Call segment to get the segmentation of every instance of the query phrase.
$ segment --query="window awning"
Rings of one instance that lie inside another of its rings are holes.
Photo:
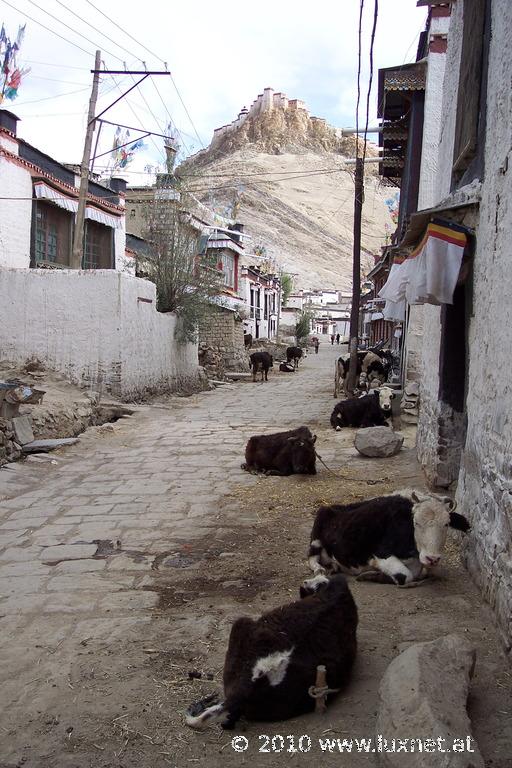
[[[37,199],[45,199],[50,201],[59,207],[76,214],[78,208],[78,201],[74,198],[68,196],[43,182],[34,182],[34,194]],[[122,216],[114,216],[102,211],[95,207],[88,205],[85,210],[85,218],[92,220],[114,229],[119,229],[123,227]]]
[[[76,213],[78,208],[78,202],[76,199],[66,196],[61,192],[51,187],[43,182],[36,182],[34,185],[34,193],[36,198],[41,199],[47,199],[63,209]]]

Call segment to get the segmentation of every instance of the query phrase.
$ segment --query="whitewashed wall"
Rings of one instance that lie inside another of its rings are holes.
[[[507,647],[512,647],[512,491],[512,386],[507,355],[512,339],[510,236],[512,229],[512,149],[510,135],[512,120],[512,94],[509,86],[512,73],[512,48],[509,37],[512,26],[512,4],[507,0],[492,0],[491,37],[487,86],[487,109],[484,176],[481,187],[481,199],[476,221],[476,247],[473,264],[473,303],[469,329],[469,358],[466,407],[467,425],[456,494],[459,510],[471,519],[472,529],[468,537],[465,556],[468,568],[494,610]],[[437,447],[439,442],[439,421],[443,416],[438,400],[440,331],[439,308],[428,307],[425,318],[421,404],[418,438],[419,455],[429,475],[439,478]],[[445,78],[435,203],[439,203],[449,197],[452,165],[458,77],[462,38],[463,2],[453,3]]]
[[[64,373],[70,381],[94,389],[101,389],[126,399],[137,398],[151,392],[198,386],[197,344],[179,344],[175,337],[176,316],[156,312],[156,291],[153,283],[112,270],[83,271],[65,270],[0,270],[0,357],[20,364],[35,355],[50,368]]]
[[[487,106],[487,131],[485,151],[485,170],[474,264],[474,292],[473,315],[470,326],[470,358],[467,405],[468,423],[457,496],[461,510],[471,517],[473,526],[467,556],[468,567],[482,586],[486,596],[495,609],[499,623],[510,647],[512,640],[512,388],[507,352],[511,347],[512,335],[510,234],[512,230],[512,151],[510,133],[512,122],[512,94],[510,88],[512,69],[512,47],[509,42],[512,25],[512,4],[507,0],[492,0],[492,34],[489,59]]]
[[[24,268],[30,266],[30,250],[32,203],[31,198],[33,193],[31,176],[26,169],[7,160],[4,156],[0,155],[0,197],[12,197],[27,198],[22,200],[0,199],[0,265],[7,267]],[[8,147],[11,152],[12,147]]]

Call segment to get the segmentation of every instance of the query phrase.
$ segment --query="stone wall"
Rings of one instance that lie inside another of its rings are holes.
[[[201,322],[199,329],[199,364],[204,367],[210,378],[217,378],[222,380],[226,371],[249,371],[249,357],[244,345],[244,337],[243,322],[235,316],[234,312],[221,308],[215,308],[210,315]]]
[[[154,283],[112,270],[60,270],[15,269],[0,271],[0,358],[22,365],[28,358],[37,357],[48,369],[62,372],[72,383],[115,395],[125,400],[139,399],[148,394],[165,391],[202,389],[201,373],[198,366],[196,344],[180,344],[175,336],[177,321],[176,315],[159,313],[156,309],[156,289]]]
[[[512,5],[506,0],[493,0],[490,5],[492,34],[489,53],[485,150],[485,170],[480,189],[480,204],[475,222],[475,249],[472,267],[472,302],[468,316],[468,337],[469,359],[467,364],[465,416],[458,414],[456,420],[438,404],[440,335],[439,308],[429,307],[426,314],[421,391],[421,411],[418,438],[419,455],[427,471],[437,482],[456,473],[457,451],[452,435],[458,430],[460,437],[460,467],[456,496],[459,511],[470,518],[472,528],[466,540],[465,561],[470,572],[494,610],[507,650],[512,650],[512,493],[512,386],[507,353],[512,331],[510,304],[510,232],[512,228],[512,170],[510,140],[512,113],[509,84],[512,70],[512,50],[507,36],[512,24]],[[445,198],[450,189],[456,100],[463,20],[463,3],[454,3],[452,9],[442,119],[438,184],[438,200]]]

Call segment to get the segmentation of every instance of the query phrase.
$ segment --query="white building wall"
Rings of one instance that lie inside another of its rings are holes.
[[[0,154],[0,197],[25,198],[20,200],[0,199],[0,267],[15,268],[28,268],[30,264],[30,253],[32,206],[32,180],[28,170],[10,161]]]
[[[512,27],[512,6],[508,0],[493,0],[491,23],[492,34],[489,57],[485,159],[485,171],[474,261],[474,289],[473,312],[469,332],[470,360],[468,378],[467,417],[467,435],[464,449],[457,497],[461,511],[470,517],[473,525],[467,555],[468,566],[482,586],[486,597],[495,609],[499,624],[510,647],[512,640],[512,497],[511,474],[512,438],[512,388],[507,357],[504,351],[510,348],[512,330],[510,252],[510,233],[512,229],[512,157],[510,130],[512,123],[512,97],[510,86],[512,67],[512,48],[510,44],[510,31]]]
[[[512,48],[509,37],[512,26],[512,4],[507,0],[492,0],[491,35],[487,84],[487,104],[484,176],[481,187],[481,199],[475,227],[476,245],[473,261],[473,300],[469,328],[469,358],[467,375],[466,424],[456,496],[459,511],[470,519],[473,528],[468,536],[465,556],[469,570],[480,585],[486,598],[493,607],[507,647],[512,645],[512,557],[512,494],[510,460],[512,453],[512,387],[507,356],[503,351],[509,349],[512,331],[510,252],[510,233],[512,229],[512,151],[510,137],[512,121],[512,95],[510,89],[512,66]],[[443,448],[441,424],[444,417],[443,406],[438,403],[440,333],[440,309],[430,305],[426,310],[420,416],[418,438],[419,456],[434,481],[440,475],[438,447]],[[453,3],[445,77],[435,203],[442,203],[450,194],[459,68],[463,26],[463,2]]]
[[[198,383],[197,344],[180,345],[175,338],[176,320],[174,315],[156,312],[156,289],[153,283],[112,270],[83,271],[63,270],[2,270],[0,285],[0,357],[19,364],[34,356],[42,360],[49,368],[62,372],[70,381],[83,386],[110,392],[127,400],[155,391],[174,389]]]

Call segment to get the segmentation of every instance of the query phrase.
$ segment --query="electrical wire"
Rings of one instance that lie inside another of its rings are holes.
[[[28,104],[38,103],[40,102],[49,100],[82,92],[90,90],[89,86],[86,87],[63,93],[56,94],[51,96],[45,97],[39,99],[16,103],[16,107],[24,106]]]
[[[56,2],[70,13],[72,14],[83,23],[87,25],[106,39],[125,52],[131,57],[133,57],[133,51],[128,50],[123,46],[115,41],[109,36],[80,16],[74,11],[66,5],[60,0],[55,0]],[[121,59],[117,59],[121,61]]]
[[[14,10],[45,29],[56,36],[85,53],[92,58],[93,54],[74,42],[66,38],[32,17],[24,11],[22,11],[16,7],[6,0],[0,0],[5,4]]]
[[[373,53],[378,14],[378,0],[374,0],[374,14],[373,23],[370,41],[369,57],[370,65],[370,69],[366,105],[366,117],[363,148],[363,168],[366,157],[367,145],[367,138],[369,119],[369,111],[370,99],[373,77]]]
[[[119,23],[114,20],[106,14],[89,0],[86,0],[89,5],[102,15],[122,32],[146,51],[155,58],[163,63],[167,70],[167,63],[163,58],[158,56],[155,52],[151,50],[133,36],[125,29],[120,26]],[[170,77],[179,99],[197,137],[202,148],[206,148],[199,134],[186,105],[175,82],[173,75],[171,72]]]
[[[28,0],[30,3],[55,21],[61,24],[65,27],[72,32],[85,40],[90,43],[97,48],[99,47],[92,40],[81,33],[51,13],[40,6],[33,0]],[[118,57],[114,54],[105,49],[102,49],[110,56],[122,62],[122,59]]]

